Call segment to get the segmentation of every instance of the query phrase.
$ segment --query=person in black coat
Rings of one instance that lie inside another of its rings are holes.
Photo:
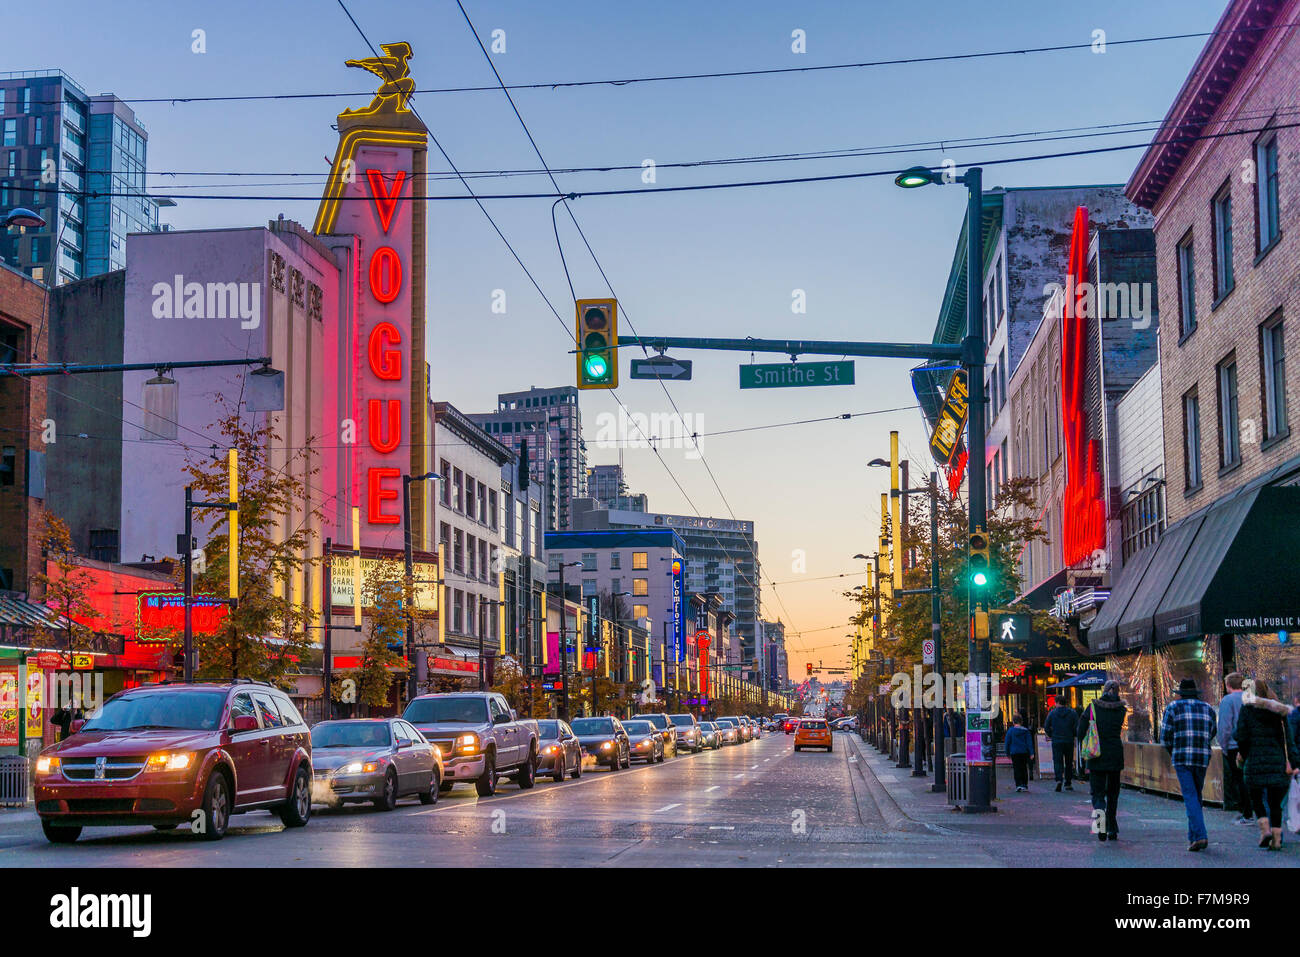
[[[1088,761],[1092,803],[1094,810],[1093,829],[1100,841],[1117,840],[1117,809],[1121,775],[1124,765],[1124,752],[1122,735],[1127,709],[1119,697],[1119,683],[1110,679],[1104,686],[1101,697],[1093,701],[1084,711],[1078,726],[1077,737],[1081,742],[1095,720],[1100,743],[1100,753]]]
[[[1074,755],[1074,746],[1078,733],[1079,715],[1059,698],[1057,705],[1049,712],[1044,727],[1044,731],[1051,741],[1056,785],[1056,791],[1061,792],[1063,784],[1066,791],[1072,791]]]
[[[1300,772],[1300,753],[1288,719],[1292,709],[1287,705],[1269,697],[1270,691],[1264,679],[1255,679],[1253,693],[1244,696],[1234,733],[1238,748],[1238,761],[1242,764],[1244,784],[1249,794],[1260,829],[1260,847],[1278,851],[1282,846],[1282,815],[1291,776]]]

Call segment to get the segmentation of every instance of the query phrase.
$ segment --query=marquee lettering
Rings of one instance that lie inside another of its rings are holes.
[[[370,369],[378,379],[390,381],[400,381],[402,377],[402,351],[391,346],[400,346],[402,342],[400,331],[391,323],[385,321],[376,325],[369,336],[368,353]]]
[[[383,512],[382,502],[396,500],[400,493],[395,489],[383,486],[385,480],[399,479],[402,471],[395,467],[371,467],[367,473],[367,518],[370,524],[397,524],[401,521],[399,515]]]
[[[402,267],[397,252],[389,246],[382,246],[375,250],[371,257],[369,265],[369,281],[371,292],[380,303],[387,304],[397,298],[402,286]]]
[[[381,454],[387,454],[396,450],[401,442],[401,402],[396,399],[383,400],[382,405],[386,407],[387,428],[382,428],[381,399],[371,398],[368,402],[367,429],[371,447]]]

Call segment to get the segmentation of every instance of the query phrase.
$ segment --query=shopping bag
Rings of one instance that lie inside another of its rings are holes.
[[[1100,737],[1097,728],[1094,706],[1090,704],[1088,710],[1089,725],[1082,741],[1080,755],[1082,759],[1092,759],[1098,757],[1101,751]]]
[[[1286,802],[1286,827],[1293,833],[1300,834],[1300,776],[1293,776],[1290,784]]]

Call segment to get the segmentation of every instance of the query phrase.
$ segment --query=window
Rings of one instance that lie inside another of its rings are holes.
[[[649,618],[649,612],[648,605],[642,604],[637,604],[633,606],[633,618],[636,619]]]
[[[1278,153],[1277,135],[1275,131],[1255,145],[1257,214],[1257,250],[1262,253],[1270,249],[1277,240],[1280,232],[1279,215]]]
[[[1200,447],[1199,403],[1196,390],[1194,389],[1183,396],[1183,424],[1185,476],[1185,489],[1192,490],[1199,488],[1202,483]]]
[[[452,631],[459,633],[463,633],[464,629],[464,593],[457,589],[453,589],[453,602]]]
[[[440,523],[439,543],[445,548],[449,546],[451,537],[450,526],[446,523]]]
[[[119,561],[119,534],[117,529],[91,529],[89,535],[89,557],[94,560],[115,563]]]
[[[474,578],[478,573],[477,569],[478,565],[477,560],[478,552],[476,539],[472,536],[467,536],[466,541],[468,557],[468,575]]]
[[[490,526],[493,530],[498,530],[500,525],[498,512],[499,506],[498,493],[494,490],[488,491],[488,510]]]
[[[1261,346],[1262,380],[1264,399],[1265,439],[1271,439],[1287,433],[1289,427],[1287,415],[1284,338],[1283,319],[1278,315],[1265,323],[1261,328]]]
[[[486,540],[479,540],[478,544],[480,576],[485,580],[490,579],[491,569],[488,562],[488,544]]]
[[[611,552],[610,557],[610,570],[621,570],[621,552]]]
[[[634,552],[632,566],[633,570],[648,570],[648,552]]]
[[[617,595],[621,590],[621,579],[617,578],[613,578],[611,581],[610,588],[611,594]]]
[[[642,578],[634,578],[632,592],[634,596],[641,597],[648,596],[648,579]]]
[[[0,451],[0,486],[10,487],[15,485],[16,479],[16,447],[5,446]]]
[[[1195,306],[1193,237],[1190,230],[1185,239],[1178,244],[1176,248],[1180,317],[1180,335],[1184,338],[1194,332],[1196,327]]]
[[[453,496],[451,507],[458,512],[464,511],[463,498],[464,476],[460,469],[453,469]]]
[[[453,567],[455,571],[460,572],[464,571],[464,532],[457,528],[454,532],[454,546]]]
[[[238,717],[253,717],[256,721],[256,714],[251,695],[247,693],[239,693],[231,699],[230,712],[231,726],[233,727],[234,719]]]
[[[451,483],[448,478],[451,474],[451,468],[449,462],[445,459],[441,459],[439,473],[441,477],[439,481],[441,498],[441,503],[446,507],[451,507]]]
[[[598,566],[597,553],[593,552],[583,552],[581,556],[582,565],[585,571],[590,572],[598,571]]]
[[[582,592],[583,597],[589,597],[596,596],[598,591],[596,579],[584,579],[582,581]]]
[[[1227,295],[1234,288],[1232,221],[1232,202],[1229,184],[1225,184],[1212,202],[1212,217],[1214,232],[1214,261],[1215,295],[1216,301]]]
[[[254,697],[261,719],[264,728],[275,728],[282,727],[284,723],[280,715],[275,702],[270,695],[262,693],[256,693]]]
[[[561,554],[552,553],[548,555],[548,571],[553,572],[559,572],[563,557]]]
[[[1239,429],[1237,364],[1234,356],[1222,361],[1217,368],[1220,448],[1220,465],[1225,469],[1240,463],[1240,438]]]
[[[1000,409],[1005,405],[1007,397],[1006,358],[1005,349],[999,356],[998,362],[999,402],[998,408]]]
[[[3,145],[7,147],[13,147],[17,145],[17,119],[7,119],[3,121]]]
[[[476,482],[476,497],[478,521],[484,525],[488,524],[488,504],[486,486],[480,482]]]

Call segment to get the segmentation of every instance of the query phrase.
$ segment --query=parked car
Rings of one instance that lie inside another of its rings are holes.
[[[402,716],[440,750],[444,761],[443,791],[449,790],[460,781],[473,782],[479,797],[495,795],[501,776],[511,776],[522,789],[533,788],[539,759],[537,722],[532,719],[519,719],[501,694],[487,692],[422,695],[410,700]]]
[[[795,731],[794,750],[799,751],[806,747],[815,747],[824,748],[829,752],[833,751],[832,731],[825,720],[818,718],[808,718],[800,721],[799,728]]]
[[[759,719],[746,717],[746,721],[748,722],[751,729],[752,736],[755,740],[761,738],[762,732],[762,724]]]
[[[85,826],[149,825],[168,831],[183,823],[210,841],[225,836],[231,815],[262,808],[277,813],[287,828],[303,826],[310,820],[312,779],[311,742],[308,727],[286,694],[268,684],[239,680],[227,683],[150,685],[119,692],[103,703],[69,737],[43,750],[36,763],[35,802],[46,838],[55,843],[74,843]]]
[[[313,801],[336,805],[368,800],[381,810],[392,810],[400,797],[417,796],[422,804],[431,805],[437,802],[443,773],[441,753],[412,725],[399,718],[324,720],[311,729],[314,778]]]
[[[641,760],[648,764],[664,761],[663,741],[657,729],[647,721],[639,720],[630,720],[622,723],[628,737],[631,760]]]
[[[584,757],[591,757],[599,764],[609,764],[611,772],[623,768],[630,767],[631,759],[629,738],[620,721],[612,717],[586,717],[572,720],[571,726],[581,745]]]
[[[734,719],[728,718],[718,718],[716,722],[719,729],[720,739],[722,745],[740,744],[742,740],[740,731]]]
[[[741,716],[729,716],[727,720],[732,721],[738,731],[739,743],[743,743],[752,739],[752,731]]]
[[[542,720],[538,722],[539,744],[539,771],[549,772],[557,783],[562,782],[567,774],[576,779],[582,776],[583,760],[581,745],[567,722],[560,720]]]
[[[664,743],[666,757],[674,757],[678,754],[677,743],[677,729],[666,714],[660,713],[633,714],[632,719],[650,721],[660,733]]]
[[[680,750],[687,750],[697,754],[702,748],[698,723],[694,715],[689,713],[670,714],[668,717],[677,729],[677,745]]]
[[[700,722],[702,748],[717,749],[721,747],[722,743],[719,729],[717,724],[713,722]]]

